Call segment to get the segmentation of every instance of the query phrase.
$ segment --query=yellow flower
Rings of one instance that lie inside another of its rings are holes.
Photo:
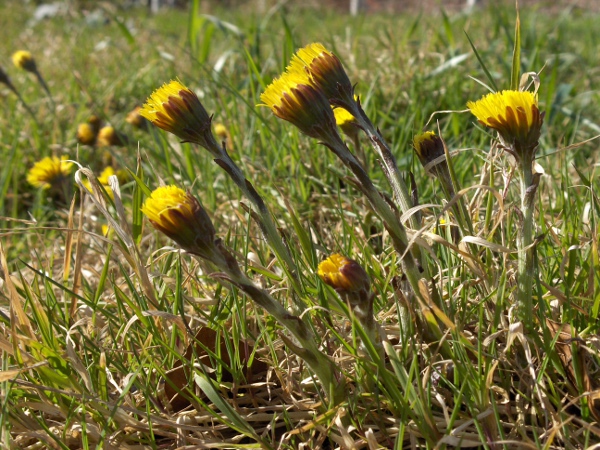
[[[417,135],[413,139],[413,145],[416,153],[423,167],[427,168],[431,163],[445,154],[443,140],[433,132],[430,131]],[[445,163],[445,161],[439,161],[435,166],[439,164]]]
[[[211,119],[195,93],[178,81],[171,81],[153,92],[140,111],[141,115],[158,127],[175,135],[184,141],[198,144],[215,154],[219,154],[219,148],[211,131]]]
[[[327,99],[319,89],[305,83],[303,77],[295,73],[286,72],[279,78],[274,80],[265,90],[260,97],[263,104],[269,107],[276,116],[293,124],[308,136],[329,141],[332,135],[337,135],[334,115]]]
[[[158,230],[176,242],[184,249],[189,252],[213,261],[217,252],[215,244],[215,229],[209,217],[196,198],[174,185],[158,187],[146,200],[141,209],[142,213],[147,216],[153,226]]]
[[[33,73],[37,73],[37,69],[35,61],[31,53],[28,51],[21,50],[14,53],[12,57],[13,62],[16,67]]]
[[[80,143],[86,145],[93,145],[96,138],[96,134],[93,127],[90,123],[82,123],[78,125],[77,132],[77,138]]]
[[[99,177],[98,178],[99,183],[103,185],[108,185],[109,183],[109,177],[116,174],[115,173],[114,168],[111,166],[107,166],[101,173]]]
[[[539,112],[537,94],[526,91],[518,91],[506,90],[501,92],[492,93],[475,102],[468,102],[467,106],[482,124],[498,131],[504,143],[514,151],[516,157],[523,157],[526,152],[532,158],[537,147],[544,115]]]
[[[131,111],[130,111],[126,117],[126,122],[136,128],[143,128],[146,124],[147,123],[140,113],[141,109],[141,107],[137,106]]]
[[[226,127],[221,123],[217,123],[214,125],[214,129],[216,136],[223,140],[224,140],[228,139],[229,135],[229,133]]]
[[[340,106],[341,107],[334,107],[333,111],[336,122],[337,125],[341,128],[344,133],[352,138],[356,138],[358,134],[357,122],[355,117],[348,111],[344,108]],[[354,100],[357,101],[357,96],[354,94]]]
[[[339,59],[333,53],[329,51],[320,43],[312,43],[301,49],[293,56],[290,64],[286,70],[291,73],[295,73],[299,74],[304,73],[306,78],[310,80],[310,83],[320,88],[328,99],[340,99],[348,104],[352,104],[354,100],[352,85]]]
[[[232,144],[231,136],[227,128],[224,124],[220,123],[216,123],[214,126],[214,132],[216,136],[221,144],[224,142],[227,150],[231,150]]]
[[[345,257],[339,254],[334,254],[319,264],[318,269],[318,275],[325,283],[331,286],[338,291],[350,293],[362,291],[369,291],[370,287],[370,282],[367,274],[360,264],[353,260]]]
[[[68,178],[72,170],[73,163],[66,161],[68,157],[63,155],[61,158],[54,156],[52,157],[46,157],[34,164],[27,174],[27,179],[28,183],[35,187],[40,187],[44,189],[48,189],[54,186],[57,186]]]
[[[104,126],[99,130],[96,142],[98,147],[106,147],[116,145],[120,145],[121,141],[115,130],[112,126]]]
[[[358,136],[358,132],[359,130],[356,125],[356,120],[354,116],[345,109],[341,107],[338,107],[333,110],[336,123],[344,133],[351,138],[354,139]]]
[[[97,178],[98,183],[103,187],[109,197],[114,201],[114,193],[112,189],[109,184],[109,177],[116,174],[112,166],[107,166],[101,173]],[[93,193],[92,188],[90,181],[86,179],[83,183],[89,193]]]
[[[102,236],[107,237],[112,237],[113,231],[113,230],[109,225],[105,224],[104,223],[101,227],[101,230]]]

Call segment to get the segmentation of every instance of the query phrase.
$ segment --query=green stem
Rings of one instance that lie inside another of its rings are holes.
[[[386,177],[392,188],[393,193],[402,213],[406,213],[410,209],[415,206],[410,191],[401,174],[394,156],[385,140],[378,130],[372,123],[362,108],[355,101],[347,108],[353,115],[357,121],[358,127],[362,129],[366,134],[379,157]],[[415,257],[420,259],[422,267],[426,274],[429,272],[426,258],[424,252],[421,252],[419,248],[414,248]],[[418,214],[412,214],[409,218],[410,227],[414,230],[420,230],[420,223]]]
[[[308,325],[300,318],[290,313],[266,291],[255,284],[240,271],[238,265],[224,247],[219,247],[222,258],[216,258],[211,261],[227,274],[227,279],[237,286],[245,293],[259,306],[276,319],[279,324],[289,331],[297,342],[293,342],[283,336],[282,337],[286,343],[296,354],[302,358],[317,377],[322,386],[326,390],[329,401],[332,407],[341,403],[347,394],[345,380],[336,364],[327,356],[319,350],[315,336]]]
[[[532,170],[532,163],[529,158],[523,157],[521,163],[520,183],[521,195],[521,211],[523,215],[523,225],[519,229],[517,236],[518,264],[517,275],[517,316],[524,324],[526,331],[532,331],[533,318],[532,290],[534,277],[533,252],[533,217],[534,207],[533,202],[537,185],[534,181]]]
[[[359,127],[363,129],[380,158],[384,168],[385,174],[392,188],[395,197],[398,202],[403,214],[414,206],[410,192],[397,166],[396,160],[387,143],[362,109],[355,105],[357,110],[352,113],[357,120]],[[416,215],[412,214],[409,220],[411,227],[416,230],[420,228]]]
[[[391,207],[384,199],[372,182],[368,175],[355,157],[348,149],[345,144],[337,134],[333,134],[327,143],[328,147],[333,151],[352,172],[356,177],[365,195],[373,208],[381,218],[392,239],[395,250],[402,256],[402,264],[403,270],[413,290],[414,294],[420,298],[419,281],[421,277],[418,268],[408,247],[409,240],[404,227]],[[400,314],[408,313],[406,310]]]
[[[260,220],[257,221],[263,234],[279,260],[284,262],[283,269],[291,281],[293,288],[297,295],[292,296],[295,305],[300,312],[305,310],[306,306],[301,299],[302,290],[298,275],[297,267],[289,251],[284,244],[269,210],[262,198],[246,178],[241,170],[230,157],[225,149],[217,146],[211,150],[211,153],[219,155],[214,161],[226,171],[245,196],[251,201],[255,208]]]

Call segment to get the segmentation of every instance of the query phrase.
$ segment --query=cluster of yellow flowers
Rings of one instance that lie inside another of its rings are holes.
[[[292,123],[307,135],[318,139],[329,140],[335,128],[336,120],[332,107],[339,106],[330,102],[334,99],[338,99],[349,104],[354,102],[353,88],[347,75],[339,59],[321,44],[313,43],[301,49],[295,54],[285,72],[268,86],[260,97],[263,104],[269,107],[276,116]],[[345,109],[338,113],[337,123],[346,126],[355,120],[353,115]]]
[[[356,129],[354,116],[343,105],[350,105],[358,100],[354,94],[352,85],[339,59],[321,44],[313,43],[299,50],[293,57],[285,72],[268,86],[260,97],[262,102],[278,117],[292,123],[308,136],[326,140],[331,137],[336,123],[349,133]],[[538,108],[537,95],[526,91],[504,91],[490,94],[475,102],[470,102],[466,105],[482,124],[497,131],[509,151],[517,156],[530,158],[538,143],[543,117]],[[178,81],[172,81],[155,90],[139,113],[157,126],[176,135],[184,141],[210,147],[214,140],[210,129],[211,119],[194,92]],[[190,211],[191,195],[171,186],[166,188],[159,188],[145,203],[143,210],[155,227],[187,249],[197,244],[192,237],[195,232],[209,231],[210,238],[214,239],[214,229],[205,225],[197,226]],[[348,270],[355,263],[340,255],[333,255],[319,266],[318,274],[327,283],[338,289],[353,289],[356,284],[365,287],[365,275],[357,270]],[[418,158],[428,170],[443,162],[444,148],[443,140],[430,131],[415,136],[413,143]],[[438,168],[431,173],[440,174]]]

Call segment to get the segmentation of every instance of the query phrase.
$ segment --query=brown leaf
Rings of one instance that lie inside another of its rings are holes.
[[[594,388],[589,374],[587,361],[589,357],[587,352],[581,350],[582,339],[577,336],[577,332],[568,324],[561,324],[546,318],[546,323],[554,339],[558,333],[558,338],[556,341],[556,349],[569,381],[575,390],[579,392],[574,363],[578,365],[581,371],[583,384],[582,388],[584,392],[589,392],[588,396],[589,407],[596,421],[600,421],[600,394],[597,392],[591,392]]]

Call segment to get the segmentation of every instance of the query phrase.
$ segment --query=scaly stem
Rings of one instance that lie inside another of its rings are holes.
[[[366,134],[381,160],[384,168],[385,174],[391,186],[395,197],[398,202],[403,214],[414,206],[410,192],[397,166],[396,160],[387,143],[362,109],[356,105],[356,109],[353,113],[357,121],[358,125]],[[412,215],[409,220],[412,229],[418,230],[420,227],[415,215]]]
[[[388,203],[386,202],[372,182],[365,170],[337,134],[332,134],[326,144],[342,161],[352,172],[356,177],[359,183],[361,189],[383,222],[391,237],[394,247],[402,258],[402,264],[403,270],[412,289],[415,295],[421,298],[419,286],[419,281],[421,277],[419,270],[408,247],[409,242],[406,230]],[[399,310],[401,316],[407,316],[409,311]]]
[[[263,199],[254,188],[252,184],[247,180],[241,170],[229,156],[225,149],[217,146],[210,151],[218,156],[214,161],[226,171],[245,196],[251,201],[255,208],[258,215],[258,223],[261,230],[267,241],[279,260],[283,262],[282,267],[291,281],[293,288],[297,295],[292,295],[295,307],[301,312],[305,310],[306,306],[301,299],[302,289],[298,276],[297,267],[289,251],[284,244],[282,239],[278,232],[277,227]]]
[[[210,260],[226,273],[226,279],[246,293],[255,303],[276,319],[278,323],[286,329],[295,338],[296,343],[282,335],[283,340],[297,355],[301,357],[315,374],[326,391],[331,407],[339,404],[344,400],[346,393],[345,379],[336,364],[318,348],[317,340],[310,327],[300,318],[289,312],[265,290],[253,283],[246,275],[242,273],[236,261],[219,241],[217,247],[222,257]]]
[[[366,134],[375,150],[380,158],[385,175],[392,188],[393,194],[403,214],[415,206],[410,191],[403,178],[397,165],[396,160],[388,145],[377,129],[370,120],[362,108],[356,101],[349,105],[343,104],[342,106],[352,113],[356,120],[358,125]],[[427,274],[429,270],[424,252],[421,252],[419,248],[415,247],[413,251],[416,258],[420,259],[423,270]],[[414,230],[420,230],[419,216],[413,213],[409,218],[410,227]]]
[[[533,202],[537,185],[533,177],[531,160],[527,158],[522,158],[520,176],[521,202],[521,211],[523,215],[523,225],[519,229],[517,236],[518,262],[517,277],[517,316],[523,323],[527,331],[531,331],[533,323],[533,315],[532,292],[534,275],[533,254],[533,219],[534,207]]]

